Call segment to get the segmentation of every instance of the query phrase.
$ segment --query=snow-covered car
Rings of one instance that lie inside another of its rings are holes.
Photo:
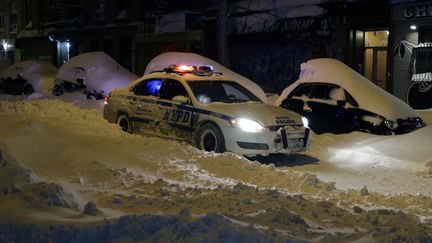
[[[308,119],[309,127],[316,133],[348,133],[354,131],[361,131],[381,135],[403,134],[420,128],[426,125],[415,111],[404,102],[373,83],[341,62],[334,59],[323,58],[310,60],[301,64],[301,73],[299,79],[285,89],[275,103],[276,106],[280,106],[295,111]]]
[[[55,82],[55,87],[53,91],[53,94],[58,96],[71,89],[83,89],[88,99],[102,99],[115,88],[123,88],[132,81],[139,77],[128,71],[107,54],[103,52],[89,52],[73,57],[61,66],[58,71]]]
[[[34,92],[44,93],[48,93],[52,90],[54,83],[55,76],[57,72],[57,68],[50,63],[41,61],[21,61],[23,62],[18,62],[10,66],[1,74],[0,79],[0,86],[1,92],[9,94],[19,95],[24,94],[28,95]]]
[[[294,112],[262,102],[260,99],[242,85],[220,74],[213,73],[210,66],[197,68],[172,65],[164,70],[147,74],[133,82],[125,88],[113,90],[107,98],[103,113],[105,118],[110,122],[119,124],[122,130],[132,133],[140,132],[173,139],[187,141],[202,150],[220,152],[229,151],[242,155],[250,156],[277,153],[289,154],[305,150],[309,143],[309,129],[304,126],[302,117]]]

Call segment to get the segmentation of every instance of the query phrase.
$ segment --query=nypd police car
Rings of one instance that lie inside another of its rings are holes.
[[[309,143],[309,130],[304,122],[308,121],[296,113],[285,109],[264,103],[249,90],[238,83],[228,79],[220,73],[214,73],[209,65],[201,68],[172,65],[164,70],[147,74],[133,82],[125,88],[112,91],[106,100],[104,110],[104,118],[113,123],[117,123],[125,132],[147,134],[189,142],[201,150],[220,152],[228,151],[247,156],[264,155],[278,153],[288,154],[305,150]]]

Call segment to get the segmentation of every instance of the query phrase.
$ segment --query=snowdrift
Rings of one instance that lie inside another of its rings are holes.
[[[375,136],[356,133],[345,136],[314,136],[316,147],[303,156],[315,156],[318,163],[291,167],[292,157],[284,158],[288,161],[280,167],[248,160],[230,153],[217,154],[200,151],[189,145],[157,138],[133,135],[122,132],[118,126],[107,123],[96,110],[85,110],[59,100],[34,100],[30,101],[0,101],[0,203],[0,238],[12,241],[27,241],[29,235],[42,241],[77,240],[89,241],[130,239],[166,242],[172,240],[246,241],[323,240],[366,240],[389,241],[397,239],[430,239],[430,197],[412,195],[419,191],[426,192],[432,187],[428,170],[418,171],[411,167],[403,170],[412,174],[395,174],[395,170],[381,165],[364,166],[372,169],[371,174],[365,174],[361,167],[352,167],[351,171],[373,181],[373,177],[393,176],[398,186],[410,185],[411,191],[402,195],[400,189],[393,191],[393,196],[383,195],[360,185],[341,191],[337,183],[320,181],[320,173],[334,164],[324,160],[336,149],[347,149],[368,144],[376,148],[376,158],[381,159],[400,148],[395,155],[415,163],[424,164],[428,154],[419,144],[429,147],[431,131],[428,126],[409,136],[388,137],[384,140],[372,140]],[[308,167],[313,167],[317,175],[306,172]],[[336,168],[331,168],[331,173],[341,172]],[[411,152],[404,155],[404,149]],[[415,172],[425,172],[419,176]]]

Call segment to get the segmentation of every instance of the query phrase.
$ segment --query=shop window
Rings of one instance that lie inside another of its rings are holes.
[[[422,82],[427,81],[432,81],[432,42],[423,43],[418,45],[420,46],[413,48],[413,52],[411,57],[410,68],[410,81],[418,81]]]
[[[384,89],[386,88],[387,72],[387,56],[388,34],[389,34],[388,30],[377,30],[373,31],[365,31],[364,50],[364,76],[371,81],[379,86]]]

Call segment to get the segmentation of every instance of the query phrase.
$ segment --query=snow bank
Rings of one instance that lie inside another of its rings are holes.
[[[222,72],[224,76],[228,77],[228,78],[238,82],[248,89],[259,98],[264,102],[266,102],[266,97],[264,92],[257,84],[243,76],[239,74],[234,72],[211,59],[202,56],[194,53],[172,52],[168,52],[159,55],[155,57],[149,62],[147,66],[144,75],[155,71],[159,71],[163,70],[168,67],[172,64],[181,65],[196,66],[211,65],[214,69],[215,72]]]
[[[196,218],[191,217],[186,209],[177,215],[169,216],[156,215],[134,216],[124,216],[114,222],[105,221],[102,225],[85,228],[76,226],[71,226],[59,225],[47,227],[35,225],[0,225],[0,237],[9,242],[101,242],[122,242],[126,241],[153,242],[266,242],[279,241],[283,239],[289,241],[297,238],[286,236],[270,229],[264,230],[259,229],[252,225],[240,225],[219,214],[210,214]]]
[[[0,101],[0,149],[2,153],[0,160],[0,181],[3,191],[0,195],[0,239],[15,241],[38,240],[68,241],[133,240],[160,242],[181,240],[188,241],[272,241],[295,240],[316,241],[345,240],[391,241],[403,238],[409,240],[430,239],[430,196],[412,196],[415,191],[432,189],[429,172],[424,181],[416,181],[416,173],[398,176],[393,168],[385,165],[356,167],[352,166],[342,182],[351,186],[342,191],[336,183],[322,181],[316,176],[330,167],[328,174],[340,172],[337,166],[352,162],[329,159],[335,151],[351,148],[354,154],[361,154],[355,149],[371,145],[377,151],[367,153],[379,160],[391,157],[391,150],[409,163],[422,164],[428,153],[420,149],[411,151],[417,145],[429,146],[431,134],[427,127],[407,135],[382,137],[360,133],[314,136],[314,145],[301,158],[312,157],[316,163],[295,166],[296,157],[274,157],[276,162],[284,159],[285,163],[261,164],[230,153],[218,154],[200,151],[187,144],[152,137],[133,135],[122,132],[118,126],[107,123],[96,110],[85,110],[59,100],[42,99],[29,101]],[[380,177],[379,183],[391,176],[396,188],[409,184],[411,195],[402,193],[400,188],[393,191],[395,196],[381,195],[368,186],[352,184],[357,173],[365,180],[375,182],[374,177]],[[92,205],[94,214],[84,212],[84,205]],[[416,168],[404,165],[411,173]],[[356,162],[356,156],[346,157]],[[45,228],[46,222],[55,224]],[[432,162],[425,166],[430,170]],[[77,224],[90,221],[93,224]],[[368,172],[364,167],[373,169]]]
[[[432,159],[432,153],[428,148],[432,147],[432,126],[428,126],[411,133],[394,136],[379,136],[371,134],[356,132],[344,135],[336,135],[332,134],[314,135],[314,142],[310,150],[311,154],[315,154],[323,160],[338,164],[343,167],[368,167],[373,166],[386,167],[390,169],[408,169],[411,171],[416,171],[423,170],[426,163]]]

